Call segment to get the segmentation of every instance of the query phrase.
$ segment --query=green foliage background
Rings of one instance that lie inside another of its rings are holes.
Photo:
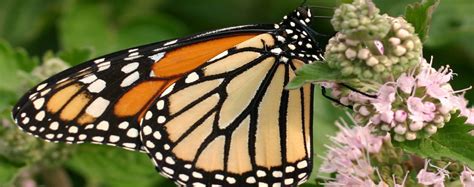
[[[147,43],[184,36],[195,33],[235,25],[258,23],[276,23],[285,14],[299,5],[302,1],[288,0],[199,0],[114,0],[47,0],[0,0],[0,115],[5,119],[9,119],[9,111],[18,98],[28,88],[21,84],[34,67],[42,63],[40,59],[45,56],[57,56],[74,65],[93,57]],[[121,186],[173,186],[173,184],[156,173],[152,163],[145,154],[132,152],[110,147],[91,145],[78,145],[65,162],[54,165],[40,166],[39,172],[35,172],[34,178],[41,184],[48,184],[48,177],[63,176],[74,186],[102,187]],[[425,46],[425,57],[434,56],[434,67],[450,64],[458,75],[454,82],[454,87],[460,89],[472,85],[474,77],[474,5],[470,0],[443,0],[434,15],[429,38]],[[344,115],[343,111],[333,108],[332,104],[317,94],[315,101],[315,155],[321,155],[325,152],[324,144],[328,142],[327,137],[335,132],[334,121],[339,117]],[[0,151],[0,186],[4,185],[19,173],[32,168],[30,163],[22,163],[6,157]],[[393,15],[402,15],[407,4],[417,1],[413,0],[390,1],[386,0],[373,0],[383,11]],[[328,19],[317,19],[315,29],[323,33],[331,33]],[[310,0],[307,4],[330,7],[334,7],[338,2],[331,0]],[[317,16],[330,16],[332,11],[324,9],[314,9]],[[469,100],[474,100],[474,91],[467,94]],[[315,169],[322,160],[315,156]],[[65,175],[56,175],[55,168],[60,170]],[[2,139],[1,131],[4,127],[0,124],[0,139]],[[313,170],[313,176],[317,176],[317,170]],[[40,80],[27,80],[34,83]],[[0,123],[10,123],[4,120]]]

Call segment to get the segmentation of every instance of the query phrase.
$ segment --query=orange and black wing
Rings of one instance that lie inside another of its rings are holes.
[[[88,142],[111,145],[133,150],[141,150],[139,119],[146,116],[145,112],[151,105],[168,87],[200,66],[215,56],[233,46],[268,30],[268,26],[256,25],[222,29],[185,38],[156,43],[121,51],[89,61],[58,74],[44,81],[23,96],[13,110],[13,118],[23,131],[51,142],[83,143]]]
[[[296,58],[287,58],[278,55],[279,47],[273,34],[265,33],[245,41],[227,50],[175,82],[170,86],[157,98],[146,112],[141,125],[142,140],[144,147],[162,174],[185,186],[210,186],[214,185],[229,186],[271,186],[275,184],[281,186],[294,186],[306,180],[310,174],[312,162],[311,136],[312,85],[296,90],[285,90],[284,87],[295,74],[296,69],[306,63]]]

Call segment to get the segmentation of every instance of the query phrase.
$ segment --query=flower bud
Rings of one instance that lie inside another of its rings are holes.
[[[402,135],[406,133],[407,129],[405,126],[401,125],[397,125],[394,129],[394,132],[398,134]]]
[[[401,142],[405,141],[405,136],[404,135],[396,134],[394,136],[394,140],[399,141],[397,142]]]
[[[370,51],[366,48],[363,48],[359,50],[357,56],[359,59],[363,60],[368,59],[370,55]]]
[[[350,60],[354,60],[357,55],[357,52],[354,50],[350,48],[346,50],[345,53],[346,58]]]
[[[359,109],[359,113],[363,116],[367,116],[371,113],[370,112],[367,108],[366,106],[361,106]]]
[[[381,113],[380,118],[383,122],[391,124],[389,123],[392,123],[394,117],[394,113],[391,111],[386,111],[388,112]]]
[[[376,115],[372,117],[371,116],[370,121],[375,125],[379,125],[381,122],[380,115]]]
[[[374,57],[370,57],[366,62],[367,65],[370,66],[374,66],[378,64],[380,62]]]
[[[404,29],[401,29],[397,31],[396,36],[401,39],[405,39],[411,36],[410,32],[408,32],[408,31]]]
[[[382,124],[380,127],[381,130],[386,131],[390,131],[391,130],[390,125],[386,124]]]
[[[429,135],[432,135],[436,133],[437,131],[437,127],[433,125],[429,124],[431,125],[427,125],[424,129]]]
[[[418,137],[417,136],[415,132],[408,131],[410,132],[406,132],[405,136],[406,140],[414,140]]]
[[[394,54],[397,56],[401,56],[405,54],[407,51],[407,49],[402,46],[396,46],[394,50]]]
[[[409,127],[411,131],[418,131],[422,129],[424,124],[422,123],[424,122],[418,121],[414,121],[410,123]]]
[[[407,112],[406,112],[403,110],[397,110],[395,113],[395,120],[398,122],[404,122],[406,121],[408,116]]]
[[[399,38],[395,37],[391,37],[389,40],[390,43],[394,46],[398,46],[401,42],[401,40]]]
[[[442,123],[444,123],[444,117],[442,115],[438,115],[434,118],[433,122],[437,124]]]

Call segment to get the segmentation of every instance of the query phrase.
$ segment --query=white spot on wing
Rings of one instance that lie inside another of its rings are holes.
[[[101,59],[97,59],[93,62],[96,63],[100,63],[104,61],[106,59],[104,58],[99,58]]]
[[[128,130],[127,135],[128,136],[132,138],[138,137],[139,133],[138,135],[138,130],[134,128],[132,128]]]
[[[165,104],[164,100],[159,100],[156,105],[158,110],[162,110],[163,109]]]
[[[157,132],[153,133],[153,137],[158,140],[160,140],[162,136],[160,132],[156,131]]]
[[[110,61],[106,62],[105,62],[98,65],[99,69],[98,67],[98,72],[106,70],[110,67]]]
[[[151,127],[147,125],[147,126],[144,127],[143,130],[144,135],[148,135],[152,133],[152,131]]]
[[[75,126],[71,126],[68,130],[69,133],[77,133],[78,132],[78,128]]]
[[[38,121],[42,121],[44,119],[45,115],[45,111],[40,111],[40,112],[36,114],[35,119]]]
[[[86,88],[90,91],[88,92],[94,93],[98,93],[102,91],[106,86],[106,82],[104,80],[100,79],[99,79],[95,81]]]
[[[129,56],[130,57],[136,56],[140,54],[137,52],[132,52],[134,53],[130,53]]]
[[[160,60],[160,59],[164,57],[165,52],[160,52],[162,53],[158,53],[149,57],[151,59],[155,61],[156,62]]]
[[[189,180],[189,176],[184,174],[180,174],[179,177],[180,179],[184,181],[188,181]]]
[[[155,155],[155,158],[158,160],[162,160],[163,159],[163,155],[159,152],[158,151]]]
[[[166,46],[174,44],[179,40],[175,39],[177,40],[173,40],[165,43],[163,46]]]
[[[157,118],[157,122],[160,124],[162,124],[166,121],[166,117],[162,116],[160,116]]]
[[[171,92],[174,88],[174,85],[176,84],[173,84],[167,88],[161,95],[161,97],[165,96]]]
[[[39,91],[46,87],[47,85],[47,83],[44,83],[42,84],[36,87],[38,88],[35,90]]]
[[[45,100],[44,98],[40,98],[36,100],[33,102],[33,104],[35,109],[39,110],[43,105],[45,101]]]
[[[123,122],[121,122],[118,127],[121,129],[126,129],[128,127],[129,123],[125,121]]]
[[[294,179],[290,178],[284,180],[285,185],[290,185],[294,183]]]
[[[22,123],[25,124],[29,123],[30,119],[27,117],[23,119]]]
[[[302,161],[297,164],[297,168],[302,169],[307,167],[308,165],[307,161],[303,160],[305,161]]]
[[[145,117],[146,120],[148,120],[152,118],[153,114],[151,111],[147,111]]]
[[[228,51],[225,51],[221,53],[214,57],[210,60],[208,61],[214,61],[223,57],[227,55],[228,55]]]
[[[93,101],[86,109],[86,113],[96,118],[102,115],[105,110],[109,104],[111,102],[101,97],[99,97]]]
[[[194,72],[190,74],[186,77],[185,82],[186,83],[191,83],[199,79],[199,75],[195,72]]]
[[[81,82],[87,84],[89,84],[96,80],[97,78],[96,76],[92,74],[93,75],[90,75],[79,80]]]
[[[113,143],[118,142],[120,139],[120,137],[115,135],[111,135],[109,138],[109,141]]]
[[[193,172],[192,175],[193,177],[198,178],[203,178],[203,175],[202,174],[197,172]]]
[[[255,177],[248,177],[246,180],[246,181],[248,184],[252,184],[256,183],[256,181]]]
[[[104,140],[104,137],[98,136],[94,136],[96,137],[92,137],[93,142],[94,141],[101,142]]]
[[[122,87],[126,87],[132,85],[135,81],[139,79],[139,74],[136,70],[135,72],[127,76],[122,82],[120,86]]]
[[[101,121],[97,126],[96,128],[99,130],[107,131],[109,128],[109,123],[106,121]]]
[[[121,71],[128,74],[129,73],[137,69],[139,65],[139,63],[137,62],[132,62],[134,63],[130,63],[126,65],[121,68]]]

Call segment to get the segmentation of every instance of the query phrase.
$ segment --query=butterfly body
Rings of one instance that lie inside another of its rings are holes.
[[[92,60],[51,77],[31,90],[18,102],[13,111],[15,122],[26,132],[52,142],[80,143],[87,142],[111,145],[147,153],[161,174],[184,186],[263,186],[267,185],[294,186],[307,180],[310,174],[312,162],[312,103],[313,87],[309,85],[297,90],[285,90],[284,86],[295,76],[295,71],[304,64],[321,59],[322,50],[308,26],[311,17],[309,9],[300,7],[277,25],[248,25],[217,30],[180,39],[166,41],[125,50]]]

